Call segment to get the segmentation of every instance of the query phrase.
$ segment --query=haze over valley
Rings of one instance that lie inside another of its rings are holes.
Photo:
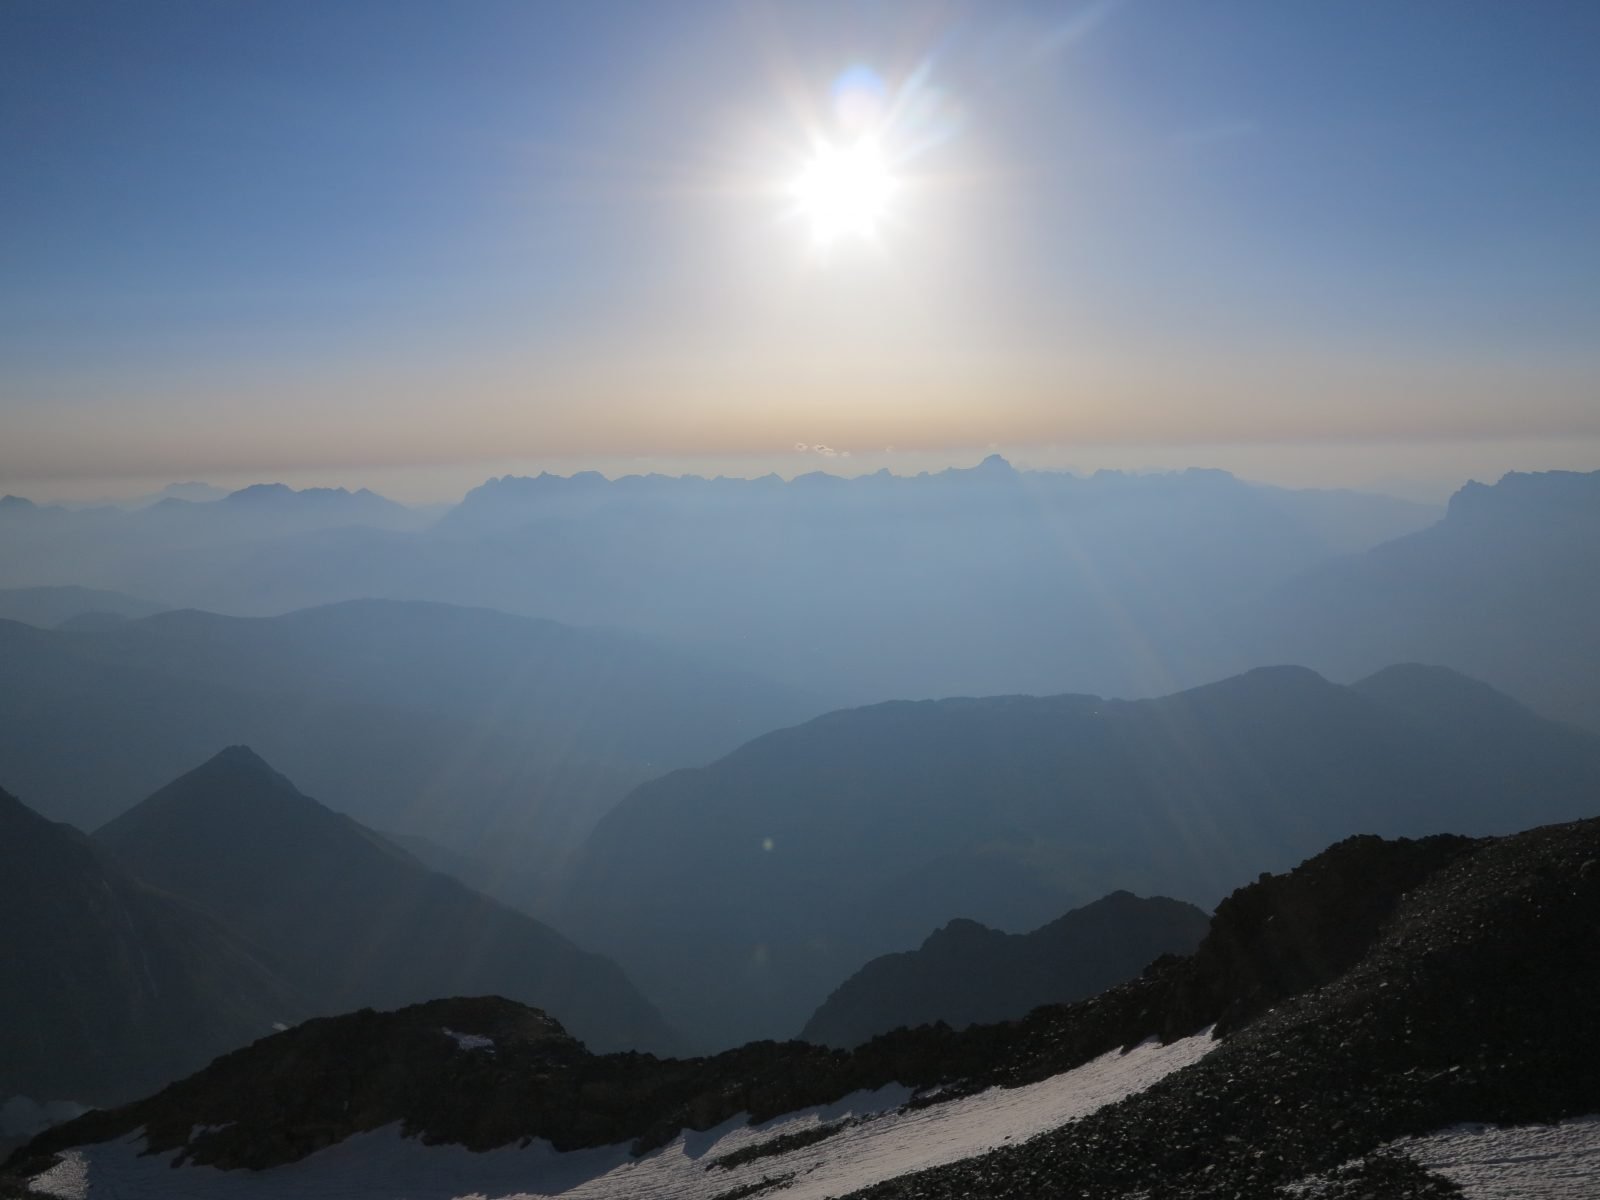
[[[1316,7],[894,0],[161,5],[15,2],[0,18],[0,357],[0,1198],[755,1200],[983,1197],[1372,1200],[1589,1196],[1600,1159],[1600,356],[1599,16],[1582,4]]]

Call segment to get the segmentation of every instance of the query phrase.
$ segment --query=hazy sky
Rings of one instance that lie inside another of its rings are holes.
[[[1600,5],[1416,0],[1326,3],[691,3],[681,0],[485,3],[6,0],[0,22],[0,489],[45,497],[164,478],[471,481],[509,463],[810,469],[823,445],[859,463],[964,461],[991,444],[1044,465],[1263,464],[1254,476],[1367,484],[1520,467],[1600,465]],[[846,145],[861,127],[878,131],[892,188],[873,234],[820,245],[791,191],[820,142]]]

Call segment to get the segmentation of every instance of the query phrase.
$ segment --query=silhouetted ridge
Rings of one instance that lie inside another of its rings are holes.
[[[128,618],[145,617],[161,610],[161,605],[116,592],[75,586],[0,589],[0,618],[19,621],[43,628],[61,628],[65,623],[92,614]]]
[[[821,704],[784,687],[635,635],[444,603],[354,599],[266,619],[178,609],[88,632],[27,629],[0,622],[0,758],[10,783],[46,814],[90,829],[99,826],[229,744],[249,744],[303,788],[372,826],[426,837],[484,866],[470,882],[523,907],[538,907],[597,816],[639,782],[674,767],[711,760],[759,733],[814,714]],[[81,611],[81,601],[57,596],[27,612]]]
[[[1529,521],[1583,522],[1592,523],[1600,519],[1600,472],[1549,471],[1545,472],[1509,472],[1492,486],[1470,481],[1451,496],[1447,509],[1447,521],[1459,523],[1519,523]]]
[[[1387,667],[1350,685],[1359,694],[1394,708],[1420,716],[1442,717],[1447,720],[1494,719],[1527,721],[1537,719],[1529,709],[1487,684],[1446,667],[1413,663]]]
[[[239,744],[226,747],[190,774],[200,777],[248,775],[254,778],[277,785],[281,789],[294,792],[293,785],[247,745]]]
[[[918,950],[875,958],[834,990],[801,1030],[802,1040],[849,1048],[896,1028],[942,1022],[956,1028],[1019,1018],[1038,1006],[1078,1000],[1129,980],[1162,955],[1191,953],[1206,934],[1209,918],[1195,906],[1163,898],[1141,899],[1126,891],[1117,891],[1026,934],[1007,934],[967,919],[954,919],[927,937]]]
[[[431,871],[385,837],[306,796],[245,745],[225,749],[100,829],[94,839],[141,879],[209,911],[251,940],[277,972],[300,988],[325,1013],[365,1006],[390,1007],[449,995],[495,993],[538,1005],[561,1017],[578,1036],[602,1049],[671,1047],[675,1038],[613,962],[582,950],[547,926]]]
[[[1492,486],[1471,482],[1455,494],[1443,521],[1349,557],[1336,558],[1272,589],[1225,620],[1223,640],[1232,644],[1229,661],[1238,664],[1273,659],[1303,662],[1342,679],[1368,675],[1398,661],[1441,664],[1487,683],[1544,715],[1600,730],[1600,624],[1593,619],[1600,606],[1600,472],[1510,473]]]

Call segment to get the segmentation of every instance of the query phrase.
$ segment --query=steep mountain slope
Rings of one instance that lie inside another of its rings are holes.
[[[638,782],[668,768],[705,761],[762,732],[810,715],[816,709],[790,691],[627,636],[446,605],[369,601],[256,620],[177,611],[94,633],[50,633],[0,621],[0,669],[9,683],[0,700],[0,768],[50,815],[92,829],[225,743],[253,744],[335,806],[379,827],[419,834],[489,863],[494,874],[472,882],[528,902],[605,808]]]
[[[192,1071],[216,1055],[271,1032],[274,1023],[297,1021],[310,1010],[305,998],[266,967],[254,951],[204,913],[134,881],[73,828],[47,821],[8,794],[0,791],[0,1030],[0,1100],[19,1094],[42,1100],[124,1101]]]
[[[1600,820],[1492,839],[1346,840],[1287,873],[1241,888],[1222,904],[1195,955],[1160,959],[1137,980],[1079,1004],[1046,1006],[1018,1023],[893,1034],[848,1053],[764,1042],[703,1060],[587,1055],[543,1015],[497,999],[459,1000],[311,1022],[229,1056],[156,1096],[119,1110],[88,1115],[39,1137],[7,1165],[13,1179],[31,1177],[76,1146],[58,1180],[133,1195],[245,1195],[232,1171],[250,1167],[249,1195],[273,1198],[320,1187],[364,1200],[491,1193],[597,1197],[837,1196],[867,1184],[880,1197],[1035,1196],[1418,1200],[1455,1194],[1445,1181],[1384,1148],[1398,1139],[1468,1121],[1545,1122],[1600,1111],[1600,1019],[1592,1002],[1600,965],[1588,950],[1600,911]]]
[[[1418,660],[1443,664],[1484,680],[1545,714],[1600,730],[1600,630],[1592,616],[1600,607],[1600,472],[1509,473],[1492,487],[1470,482],[1452,497],[1445,519],[1432,527],[1316,569],[1251,603],[1225,635],[1237,649],[1233,662],[1300,661],[1338,678],[1353,678],[1395,661]]]
[[[1543,721],[1444,672],[1410,671],[1406,703],[1389,700],[1384,680],[1362,688],[1339,687],[1302,668],[1270,668],[1157,700],[1124,703],[1077,696],[896,703],[840,712],[758,739],[709,767],[675,773],[639,787],[595,828],[567,900],[562,927],[619,960],[676,1026],[710,1046],[796,1030],[833,987],[871,958],[916,942],[928,929],[960,916],[1009,930],[1032,928],[1072,906],[1114,889],[1157,892],[1206,904],[1265,869],[1281,869],[1322,844],[1358,831],[1411,836],[1442,828],[1479,835],[1593,813],[1600,804],[1600,739]],[[1431,688],[1454,716],[1442,731],[1419,700]]]
[[[314,1000],[319,1012],[401,1004],[458,994],[500,994],[540,1005],[566,1019],[577,1036],[600,1049],[667,1047],[673,1036],[613,963],[583,951],[547,927],[430,870],[374,832],[308,798],[246,747],[234,746],[163,788],[95,833],[95,842],[138,878],[209,911],[256,944],[272,968]]]
[[[875,958],[838,987],[809,1019],[799,1037],[808,1042],[849,1048],[896,1028],[944,1022],[956,1028],[1020,1018],[1039,1005],[1070,1002],[1091,996],[1134,977],[1161,954],[1191,954],[1208,930],[1209,916],[1193,905],[1164,898],[1143,899],[1117,891],[1026,934],[1007,934],[968,920],[953,921],[927,938],[918,950]]]

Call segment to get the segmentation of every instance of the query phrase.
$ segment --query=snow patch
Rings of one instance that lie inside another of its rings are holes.
[[[910,1111],[903,1107],[912,1092],[898,1084],[751,1125],[739,1115],[707,1131],[687,1131],[652,1153],[634,1159],[625,1144],[562,1153],[541,1141],[476,1154],[454,1145],[429,1146],[401,1136],[398,1124],[354,1137],[295,1163],[261,1172],[229,1171],[190,1165],[174,1170],[171,1155],[142,1156],[143,1131],[117,1142],[77,1148],[34,1182],[34,1189],[63,1200],[335,1200],[546,1200],[701,1200],[769,1178],[793,1176],[789,1186],[772,1193],[777,1200],[824,1200],[906,1173],[958,1161],[1003,1145],[1020,1143],[1145,1089],[1166,1075],[1200,1060],[1213,1046],[1208,1032],[1164,1047],[1150,1040],[1123,1054],[1114,1051],[1070,1071],[1024,1087],[998,1088]],[[836,1134],[805,1146],[748,1159],[727,1170],[714,1160],[840,1121],[849,1121]]]
[[[1461,1185],[1469,1200],[1520,1200],[1529,1196],[1547,1200],[1592,1200],[1600,1191],[1600,1113],[1547,1125],[1497,1126],[1472,1124],[1460,1125],[1423,1136],[1398,1140],[1390,1146]]]
[[[445,1027],[441,1031],[456,1042],[459,1048],[469,1051],[486,1051],[493,1054],[495,1046],[494,1040],[487,1036],[459,1032]]]

